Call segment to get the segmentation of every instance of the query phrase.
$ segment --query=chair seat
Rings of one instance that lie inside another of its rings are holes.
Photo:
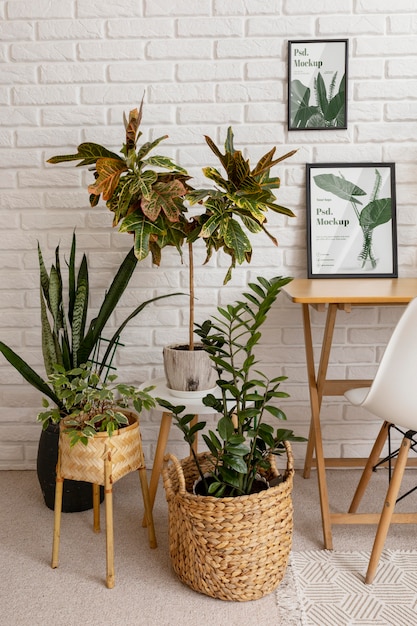
[[[364,388],[357,388],[351,389],[346,391],[344,395],[352,404],[357,406],[362,404],[366,398],[369,392],[370,387],[366,387]]]

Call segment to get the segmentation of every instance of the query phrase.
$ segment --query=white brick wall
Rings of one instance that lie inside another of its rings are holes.
[[[68,251],[73,229],[77,229],[79,249],[88,253],[94,295],[100,296],[131,243],[130,238],[111,230],[111,217],[104,207],[89,209],[87,189],[88,174],[72,167],[46,165],[47,157],[72,150],[83,140],[96,141],[118,150],[123,142],[122,113],[138,105],[145,91],[144,135],[147,140],[169,133],[163,149],[190,170],[198,183],[202,183],[201,167],[214,162],[202,136],[206,134],[222,142],[228,125],[233,125],[237,145],[247,149],[254,160],[275,144],[280,154],[297,146],[298,154],[279,168],[282,184],[278,199],[297,213],[295,221],[271,216],[271,229],[281,242],[279,249],[272,248],[268,239],[257,236],[252,265],[236,269],[230,286],[221,287],[226,261],[220,256],[203,269],[201,251],[197,255],[198,320],[204,319],[218,302],[223,304],[236,297],[248,280],[260,274],[306,276],[305,227],[305,163],[325,161],[396,161],[400,276],[417,275],[416,176],[417,61],[415,0],[347,2],[343,0],[141,0],[4,0],[0,2],[0,336],[42,373],[36,244],[39,239],[49,264],[56,244]],[[287,104],[287,39],[349,37],[349,129],[335,132],[288,132],[286,128]],[[285,389],[292,395],[284,405],[291,428],[306,435],[310,417],[300,310],[282,297],[268,319],[260,356],[268,373],[281,372],[289,377]],[[34,468],[39,430],[34,418],[40,407],[40,396],[2,358],[0,365],[0,468]],[[186,337],[186,307],[181,298],[156,304],[130,325],[123,339],[126,345],[118,355],[119,376],[132,383],[162,373],[162,346],[175,336]],[[370,377],[401,310],[367,308],[340,315],[330,371],[333,376]],[[323,432],[327,455],[365,455],[376,426],[335,397],[323,405]],[[142,299],[187,287],[186,270],[172,251],[167,252],[158,270],[145,261],[138,268],[113,325]],[[146,454],[152,462],[160,415],[156,412],[144,417],[142,424]],[[180,455],[186,450],[179,433],[172,431],[170,449]],[[313,312],[315,339],[319,344],[324,316]],[[296,447],[296,456],[300,463],[305,446]]]

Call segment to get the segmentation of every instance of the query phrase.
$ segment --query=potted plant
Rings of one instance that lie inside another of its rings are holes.
[[[280,186],[280,178],[270,176],[271,168],[296,152],[291,152],[274,159],[275,148],[266,153],[252,169],[248,160],[243,157],[242,152],[234,149],[232,128],[228,128],[224,155],[209,137],[205,137],[207,143],[219,160],[225,171],[224,175],[212,167],[203,168],[204,175],[216,184],[214,189],[192,189],[186,170],[166,157],[149,154],[166,136],[140,146],[138,142],[142,134],[139,129],[142,118],[143,99],[140,108],[130,111],[129,120],[125,119],[126,139],[119,155],[96,143],[82,143],[75,154],[54,156],[47,161],[53,164],[77,160],[80,166],[91,166],[96,180],[89,187],[91,206],[96,206],[101,196],[114,215],[113,225],[119,225],[119,231],[133,233],[135,254],[140,261],[151,253],[153,264],[160,265],[162,248],[174,245],[183,260],[182,246],[187,245],[189,253],[189,336],[187,346],[176,346],[175,351],[164,349],[164,358],[173,360],[172,367],[166,362],[168,384],[173,389],[193,391],[206,390],[213,386],[214,376],[207,360],[202,366],[207,375],[195,374],[196,360],[204,360],[204,355],[195,354],[200,347],[194,341],[194,278],[193,245],[200,238],[206,246],[206,263],[213,253],[223,250],[232,260],[224,282],[230,280],[233,267],[251,259],[252,246],[247,233],[265,232],[276,246],[278,241],[265,229],[267,210],[293,217],[292,211],[277,204],[272,190]],[[202,213],[188,217],[185,203],[202,206]],[[177,365],[181,356],[193,358],[193,365]],[[171,372],[183,371],[182,382],[177,382]]]
[[[40,300],[43,360],[47,376],[54,372],[54,366],[58,364],[68,371],[94,358],[97,362],[99,375],[109,371],[113,354],[119,337],[126,324],[151,302],[167,297],[172,294],[160,296],[142,303],[127,317],[107,343],[107,347],[104,354],[97,354],[103,330],[126,288],[137,264],[137,260],[132,248],[124,258],[110,286],[106,292],[96,317],[87,324],[90,294],[88,265],[85,253],[77,270],[76,255],[76,237],[73,233],[69,260],[67,281],[68,293],[65,299],[59,245],[55,251],[55,264],[47,271],[40,246],[38,246],[38,254],[40,277]],[[37,469],[40,484],[46,505],[52,509],[54,505],[55,473],[58,450],[58,428],[52,423],[41,434],[38,448]],[[35,388],[61,408],[62,404],[56,390],[5,343],[0,340],[0,351],[14,368]],[[67,481],[64,495],[63,510],[67,512],[87,509],[92,507],[91,485]]]
[[[163,474],[170,515],[170,552],[174,569],[182,581],[198,591],[218,598],[230,600],[252,600],[267,594],[278,585],[284,573],[291,546],[292,530],[292,511],[291,496],[293,476],[293,459],[289,441],[305,441],[288,429],[273,428],[267,418],[286,420],[284,412],[274,404],[274,400],[287,397],[279,388],[285,376],[269,378],[260,371],[255,352],[261,338],[261,327],[282,286],[292,279],[279,277],[270,280],[260,277],[235,304],[217,308],[219,313],[196,328],[217,372],[221,398],[209,393],[202,401],[221,415],[215,430],[202,435],[209,451],[197,454],[191,446],[191,456],[181,461],[168,454]],[[197,433],[206,427],[205,421],[190,426],[193,415],[183,415],[184,406],[176,406],[157,398],[158,403],[170,410],[186,441],[192,446]],[[278,474],[274,461],[275,455],[287,453],[287,469],[282,474]],[[261,476],[266,480],[263,489],[254,489],[255,482]],[[192,492],[193,484],[201,480],[202,491]]]
[[[156,405],[148,390],[136,390],[133,386],[115,383],[116,375],[110,374],[105,381],[101,381],[92,362],[67,371],[57,364],[48,379],[60,402],[60,406],[49,406],[49,400],[44,400],[44,410],[37,416],[44,426],[52,422],[60,425],[60,434],[55,501],[54,537],[52,555],[52,567],[56,568],[58,564],[63,483],[67,479],[90,482],[96,487],[101,484],[105,489],[106,511],[106,526],[107,586],[111,589],[114,585],[112,485],[130,471],[139,470],[150,546],[156,548],[156,540],[141,440],[138,412]],[[99,531],[98,497],[95,501],[94,530]],[[137,413],[128,410],[132,404]]]

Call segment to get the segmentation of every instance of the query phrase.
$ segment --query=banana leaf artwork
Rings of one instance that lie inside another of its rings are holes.
[[[308,265],[309,277],[351,277],[355,276],[390,277],[397,276],[395,184],[395,167],[393,163],[380,164],[321,164],[307,165],[307,191]]]
[[[347,66],[348,40],[317,40],[315,41],[290,41],[288,52],[289,73],[288,88],[288,130],[314,130],[347,129]]]

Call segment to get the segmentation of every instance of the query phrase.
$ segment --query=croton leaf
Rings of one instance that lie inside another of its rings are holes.
[[[186,192],[185,186],[178,180],[173,180],[166,183],[157,183],[153,185],[152,192],[148,198],[142,198],[141,207],[144,214],[152,221],[156,220],[162,210],[170,222],[176,222],[179,220],[180,210],[176,199],[183,197]]]
[[[96,163],[96,168],[98,173],[98,177],[94,183],[88,187],[89,194],[102,195],[104,201],[109,200],[112,196],[118,184],[122,172],[127,171],[126,163],[122,159],[104,158],[99,158]]]
[[[238,263],[241,264],[245,261],[245,252],[250,252],[252,248],[250,241],[237,221],[233,219],[230,219],[227,224],[224,234],[224,240],[228,248],[234,250],[234,255]]]
[[[136,108],[130,111],[129,116],[129,121],[125,122],[126,136],[126,147],[127,151],[135,149],[136,145],[136,141],[137,133],[142,117],[143,99],[139,110]]]
[[[81,162],[77,164],[77,167],[81,166],[94,164],[101,157],[116,159],[122,161],[121,157],[98,144],[87,142],[79,145],[78,148],[78,153],[70,155],[58,155],[47,160],[48,163],[56,164],[57,163],[76,160],[80,160]]]

